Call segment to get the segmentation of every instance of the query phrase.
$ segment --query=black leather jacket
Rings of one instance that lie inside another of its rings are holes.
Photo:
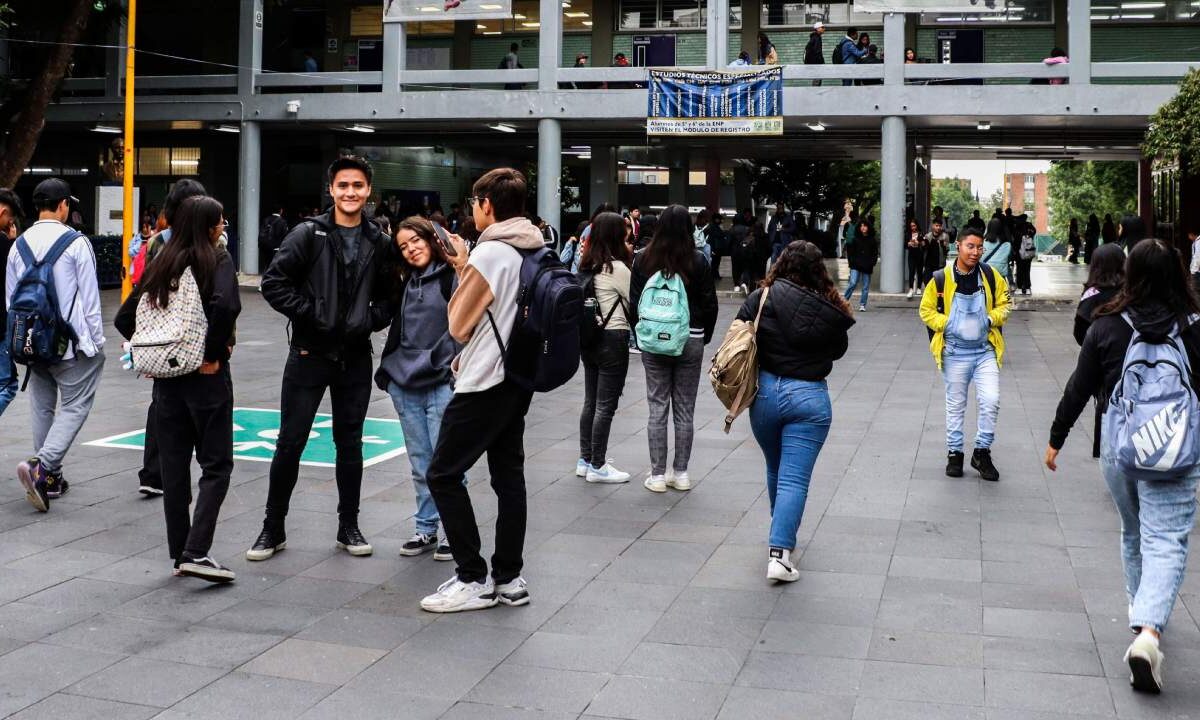
[[[333,358],[340,358],[344,351],[370,351],[370,334],[387,326],[392,316],[387,302],[376,301],[376,281],[388,240],[374,223],[364,218],[361,225],[362,232],[352,273],[347,273],[347,265],[330,211],[300,223],[287,235],[262,279],[261,293],[271,307],[288,318],[292,324],[291,346]]]

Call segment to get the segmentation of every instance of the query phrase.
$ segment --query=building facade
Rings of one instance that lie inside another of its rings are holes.
[[[1039,233],[1049,233],[1049,211],[1048,178],[1047,173],[1010,173],[1005,175],[1003,183],[1003,190],[1006,207],[1010,207],[1015,215],[1027,214]]]

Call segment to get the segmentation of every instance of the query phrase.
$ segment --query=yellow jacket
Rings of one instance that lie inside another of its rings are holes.
[[[956,288],[955,274],[951,263],[944,268],[945,280],[943,292],[944,296],[944,314],[937,311],[937,288],[932,279],[926,284],[919,309],[920,318],[934,334],[930,342],[930,349],[939,368],[942,368],[942,356],[945,343],[944,330],[948,322]],[[1000,329],[1008,318],[1011,308],[1007,282],[999,272],[992,270],[995,281],[995,293],[997,297],[993,297],[990,285],[985,278],[981,278],[981,283],[985,296],[985,304],[991,324],[988,335],[988,340],[994,348],[998,366],[1002,365],[1005,343]],[[981,272],[988,272],[992,268],[985,268],[981,262]]]

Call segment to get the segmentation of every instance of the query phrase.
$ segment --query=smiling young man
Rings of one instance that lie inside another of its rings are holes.
[[[1007,284],[1002,274],[981,261],[985,243],[980,232],[973,228],[965,228],[959,238],[957,258],[954,263],[934,273],[933,280],[926,285],[919,312],[922,320],[932,332],[930,349],[944,377],[948,455],[946,475],[952,477],[963,476],[964,448],[963,424],[969,384],[975,382],[978,408],[978,426],[971,464],[985,480],[997,481],[1000,476],[992,461],[990,450],[994,437],[999,404],[999,372],[1004,352],[1004,340],[1000,329],[1008,318],[1010,307]]]
[[[371,333],[387,326],[390,317],[386,307],[372,303],[375,279],[386,239],[362,211],[371,191],[372,169],[364,159],[342,156],[328,167],[329,192],[333,200],[333,208],[296,226],[284,240],[262,280],[262,296],[291,323],[290,348],[283,375],[280,402],[281,421],[272,465],[263,531],[246,555],[248,560],[266,560],[287,545],[284,522],[297,478],[300,460],[325,391],[329,390],[332,406],[332,432],[336,450],[335,476],[339,495],[337,546],[356,556],[370,555],[374,550],[357,527],[362,474],[362,431],[372,386]]]

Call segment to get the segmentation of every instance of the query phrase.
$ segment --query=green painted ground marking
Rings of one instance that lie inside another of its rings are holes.
[[[234,429],[233,442],[235,459],[263,462],[271,462],[279,429],[280,411],[272,409],[248,408],[235,408],[233,413]],[[398,420],[367,418],[364,423],[363,446],[364,466],[370,466],[404,454],[405,450],[403,434]],[[336,456],[332,435],[332,416],[318,413],[301,460],[302,465],[334,468]],[[140,450],[144,448],[145,432],[144,428],[85,443],[92,446]]]

